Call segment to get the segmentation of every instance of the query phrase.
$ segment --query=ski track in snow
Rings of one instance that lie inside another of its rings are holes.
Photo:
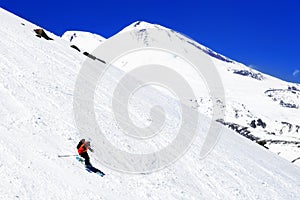
[[[37,38],[33,30],[36,26],[1,9],[0,14],[1,19],[0,44],[0,126],[1,137],[0,141],[2,145],[0,149],[0,191],[1,199],[126,199],[270,199],[300,199],[300,172],[298,167],[246,139],[227,129],[222,129],[222,134],[216,147],[206,159],[200,160],[199,155],[205,132],[208,127],[202,127],[197,138],[187,153],[174,164],[160,171],[144,175],[132,175],[120,173],[109,169],[100,164],[101,158],[97,158],[90,154],[92,163],[108,175],[102,178],[96,175],[87,173],[74,157],[58,158],[57,154],[72,154],[77,153],[75,147],[80,138],[73,119],[73,113],[72,98],[76,77],[85,58],[82,54],[71,48],[67,42],[56,36],[47,32],[55,41],[47,41],[41,38]],[[107,95],[104,90],[99,90],[99,95]]]

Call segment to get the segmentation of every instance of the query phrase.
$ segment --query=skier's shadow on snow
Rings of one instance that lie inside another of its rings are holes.
[[[97,172],[104,173],[102,171],[96,168],[91,165],[90,166],[86,166],[86,169],[87,171],[97,173]]]
[[[87,166],[85,166],[86,171],[90,172],[91,173],[96,173],[100,175],[100,176],[104,176],[105,174],[100,170],[96,168],[91,165]],[[84,159],[78,156],[76,156],[76,160],[77,160],[83,164],[84,164]]]

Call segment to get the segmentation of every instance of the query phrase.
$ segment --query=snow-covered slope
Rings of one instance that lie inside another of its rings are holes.
[[[81,137],[77,130],[73,117],[73,92],[76,79],[82,64],[87,57],[69,47],[69,43],[59,37],[47,32],[54,40],[51,41],[36,37],[33,31],[36,26],[4,10],[0,9],[0,128],[1,135],[0,162],[0,194],[2,199],[129,199],[277,199],[300,199],[300,171],[298,167],[281,158],[230,130],[223,128],[221,138],[214,149],[204,161],[199,158],[200,147],[207,127],[202,127],[195,141],[187,153],[172,165],[160,171],[149,174],[131,175],[114,171],[101,165],[101,157],[96,157],[91,154],[93,164],[108,174],[103,178],[87,173],[80,164],[72,157],[58,158],[57,154],[72,154],[76,152],[75,146]],[[268,87],[284,87],[286,83],[279,81],[274,86],[275,79],[268,77]],[[98,104],[105,111],[101,117],[106,119],[108,104]],[[99,88],[98,95],[103,98],[108,95],[107,90]],[[236,65],[225,65],[224,71],[233,70]],[[230,97],[234,97],[237,89],[228,90]],[[231,73],[232,78],[244,80],[242,76]],[[266,96],[275,107],[279,105],[266,95]],[[259,108],[253,107],[253,112],[258,115]],[[106,120],[103,125],[108,125],[112,121]],[[115,69],[116,73],[122,73],[121,69]],[[264,99],[264,93],[257,98]],[[234,83],[228,81],[227,86]],[[114,133],[109,132],[113,139]],[[247,97],[240,100],[246,101]],[[294,117],[300,116],[293,113]],[[225,64],[220,62],[220,66]]]

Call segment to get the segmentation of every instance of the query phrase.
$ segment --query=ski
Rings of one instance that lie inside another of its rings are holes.
[[[100,170],[96,168],[91,165],[89,166],[85,166],[85,170],[90,173],[94,173],[102,177],[106,174]],[[81,164],[85,164],[85,160],[79,156],[76,156],[76,160],[80,162]]]

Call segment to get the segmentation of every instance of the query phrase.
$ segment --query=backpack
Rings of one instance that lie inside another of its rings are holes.
[[[82,139],[78,144],[77,147],[77,149],[79,149],[83,143]]]

